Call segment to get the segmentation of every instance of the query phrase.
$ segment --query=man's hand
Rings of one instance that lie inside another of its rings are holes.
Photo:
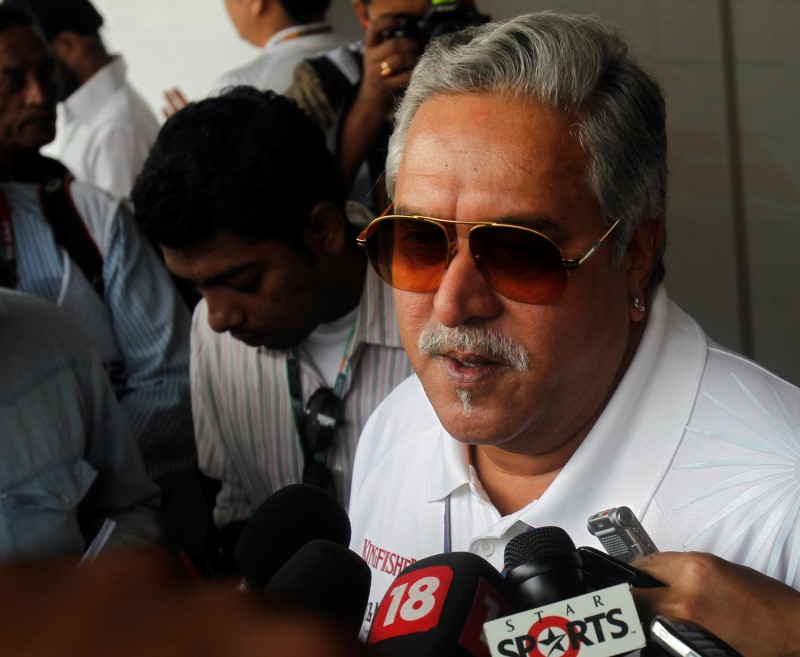
[[[419,53],[419,44],[415,39],[400,37],[394,38],[390,36],[397,30],[402,30],[408,23],[409,18],[398,14],[384,14],[374,19],[366,31],[364,40],[365,48],[363,62],[363,78],[359,92],[359,102],[367,102],[382,112],[382,119],[391,108],[395,97],[404,91],[410,81],[411,73],[417,61]]]
[[[174,87],[164,91],[164,98],[166,102],[166,106],[162,108],[162,113],[165,119],[167,119],[174,114],[188,105],[189,101],[186,97],[182,90],[177,87]]]
[[[362,646],[332,625],[313,616],[271,607],[258,596],[238,593],[235,584],[190,585],[177,575],[171,562],[162,555],[154,552],[130,550],[102,556],[90,566],[77,568],[73,561],[48,561],[6,566],[0,572],[0,654],[18,657],[139,657],[146,655],[165,657],[219,657],[225,655],[240,657],[279,657],[325,655],[347,657],[367,654]]]
[[[647,624],[655,614],[690,620],[709,630],[747,657],[784,657],[800,654],[800,592],[752,569],[734,564],[709,554],[692,552],[685,553],[663,552],[649,555],[631,564],[667,584],[664,588],[631,589],[639,611]]]

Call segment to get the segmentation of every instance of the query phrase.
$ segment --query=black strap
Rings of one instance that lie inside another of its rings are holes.
[[[330,105],[335,111],[353,91],[353,86],[350,81],[340,69],[338,65],[324,54],[307,60],[309,64],[313,67],[320,81],[323,90]]]
[[[95,242],[73,202],[69,189],[71,177],[57,178],[40,187],[40,198],[45,217],[52,228],[55,241],[66,250],[70,257],[83,273],[101,299],[104,297],[103,258]]]

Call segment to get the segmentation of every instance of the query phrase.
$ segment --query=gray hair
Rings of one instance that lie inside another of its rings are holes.
[[[468,29],[436,39],[421,57],[396,114],[396,126],[389,145],[386,167],[387,192],[392,199],[407,132],[418,109],[425,101],[437,95],[488,91],[524,99],[529,98],[558,111],[573,122],[574,133],[590,157],[588,182],[608,223],[620,218],[620,225],[614,236],[614,254],[619,261],[634,230],[644,220],[665,216],[667,180],[665,103],[658,83],[633,60],[615,26],[595,16],[545,11]],[[650,281],[651,290],[664,278],[663,249]]]

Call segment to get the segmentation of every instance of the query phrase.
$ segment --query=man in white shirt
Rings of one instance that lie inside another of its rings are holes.
[[[225,0],[225,5],[229,16],[241,38],[262,50],[261,54],[250,63],[223,74],[212,85],[212,93],[231,86],[248,85],[263,90],[270,89],[282,93],[290,84],[294,67],[305,58],[336,47],[344,42],[325,21],[325,14],[330,5],[330,0]]]
[[[375,220],[359,237],[381,278],[393,286],[400,332],[417,376],[400,385],[370,418],[358,445],[351,495],[352,547],[370,564],[373,576],[365,633],[379,601],[404,564],[444,551],[471,550],[501,568],[507,541],[531,527],[562,526],[577,544],[598,544],[585,527],[590,514],[615,506],[630,506],[660,550],[711,552],[797,586],[800,582],[800,482],[800,391],[752,362],[711,342],[695,322],[670,301],[662,284],[667,182],[666,107],[658,84],[631,58],[615,27],[596,17],[543,12],[473,29],[433,42],[417,66],[397,114],[385,172],[394,214]]]
[[[122,57],[108,53],[99,32],[104,20],[88,0],[15,0],[16,5],[26,5],[39,24],[60,67],[62,82],[60,112],[57,143],[53,147],[60,159],[77,179],[89,182],[118,197],[128,196],[159,129],[159,123],[147,103],[126,80],[127,67]]]

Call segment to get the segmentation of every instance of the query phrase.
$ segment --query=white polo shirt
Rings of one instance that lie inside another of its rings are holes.
[[[375,411],[362,433],[355,460],[350,509],[353,528],[351,547],[369,563],[373,575],[370,602],[362,632],[365,636],[375,609],[395,576],[409,563],[443,551],[446,526],[450,530],[452,550],[479,553],[501,570],[506,542],[528,527],[555,525],[564,528],[577,545],[601,546],[585,527],[589,515],[612,506],[629,505],[660,550],[703,550],[752,567],[798,587],[800,554],[800,482],[800,391],[754,363],[709,341],[699,325],[670,301],[662,287],[656,295],[645,333],[630,367],[592,430],[541,498],[513,514],[502,518],[484,493],[469,462],[467,447],[449,436],[441,426],[416,376],[405,381]],[[446,522],[445,505],[449,497],[450,523]]]

